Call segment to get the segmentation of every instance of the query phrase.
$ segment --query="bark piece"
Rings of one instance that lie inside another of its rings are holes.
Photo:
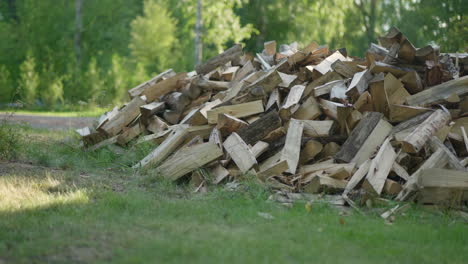
[[[248,144],[253,144],[260,140],[264,139],[269,133],[281,127],[281,119],[276,111],[271,111],[252,123],[248,126],[239,130],[238,133],[241,138]]]

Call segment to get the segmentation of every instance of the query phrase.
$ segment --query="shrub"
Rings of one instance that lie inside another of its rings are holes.
[[[7,123],[7,120],[0,120],[0,160],[9,160],[17,158],[19,153],[21,137],[21,133],[18,133],[18,129],[14,126]]]

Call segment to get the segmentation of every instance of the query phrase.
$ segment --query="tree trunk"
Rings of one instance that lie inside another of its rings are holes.
[[[75,0],[75,37],[74,41],[75,47],[75,53],[77,65],[77,68],[80,69],[82,56],[81,58],[81,35],[83,30],[82,17],[82,8],[84,0]]]
[[[202,0],[197,0],[196,22],[195,29],[195,65],[199,65],[202,61],[202,53],[203,49],[202,36]]]

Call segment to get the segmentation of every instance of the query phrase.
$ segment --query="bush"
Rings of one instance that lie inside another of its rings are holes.
[[[0,123],[0,160],[9,160],[17,158],[19,153],[21,137],[21,133],[18,133],[18,129],[14,126],[8,124],[6,120],[1,120]]]
[[[21,93],[22,100],[28,104],[33,105],[36,98],[37,92],[39,85],[40,80],[37,72],[36,71],[36,65],[34,57],[29,53],[26,59],[20,66],[20,73],[19,86]]]

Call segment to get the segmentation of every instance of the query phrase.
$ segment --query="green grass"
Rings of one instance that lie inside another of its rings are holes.
[[[131,154],[119,156],[106,149],[91,153],[84,153],[76,149],[77,141],[70,133],[33,130],[22,127],[17,130],[29,133],[17,162],[0,162],[0,263],[127,263],[465,263],[468,258],[468,226],[448,212],[433,212],[414,206],[390,225],[378,217],[378,212],[386,209],[366,210],[366,216],[352,212],[343,214],[339,210],[320,203],[313,203],[311,212],[306,211],[303,203],[296,203],[291,209],[266,200],[270,192],[248,180],[235,192],[213,187],[206,194],[194,193],[190,186],[173,184],[163,180],[149,181],[152,175],[141,175],[128,167],[152,147],[146,145],[140,149],[130,149]],[[269,213],[275,218],[270,220],[259,216],[259,212]]]
[[[2,109],[0,110],[0,114],[9,114],[13,113],[21,115],[29,115],[46,116],[69,117],[97,117],[101,115],[105,112],[109,110],[105,108],[94,108],[94,109],[79,111],[61,111],[39,110],[30,110],[8,109]]]

